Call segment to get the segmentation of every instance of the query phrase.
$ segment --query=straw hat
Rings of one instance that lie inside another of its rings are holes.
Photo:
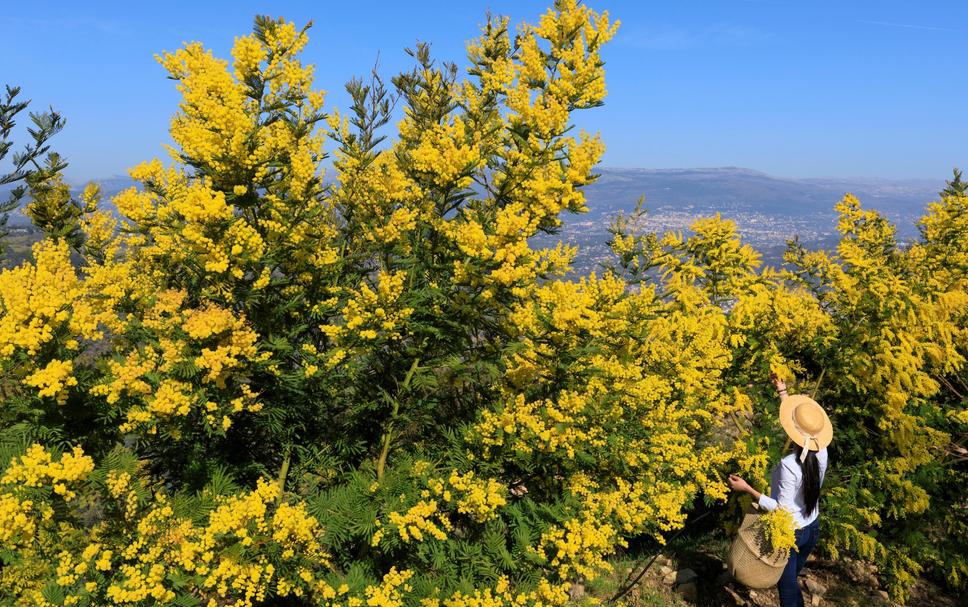
[[[790,395],[781,401],[779,412],[780,423],[792,441],[802,447],[801,460],[805,458],[807,451],[818,451],[828,446],[832,440],[833,430],[829,417],[821,406],[805,394]]]

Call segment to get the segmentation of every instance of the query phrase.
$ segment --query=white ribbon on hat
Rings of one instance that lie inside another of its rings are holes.
[[[804,439],[801,452],[798,460],[802,463],[804,462],[808,452],[810,450],[808,446],[809,441],[813,440],[819,452],[820,447],[819,442],[816,436],[805,431],[798,424],[795,417],[793,417],[793,424],[801,433]]]
[[[807,433],[800,430],[803,435],[803,449],[800,450],[800,462],[801,464],[806,461],[807,457],[807,451],[810,451],[806,444],[812,441],[817,444],[817,450],[820,451],[820,441],[818,441],[816,436]],[[793,422],[794,424],[797,422]]]

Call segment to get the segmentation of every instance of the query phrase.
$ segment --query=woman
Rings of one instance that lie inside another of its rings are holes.
[[[739,476],[730,474],[729,483],[733,490],[749,493],[761,508],[768,510],[784,507],[791,513],[798,528],[795,533],[798,550],[791,549],[790,558],[777,585],[781,607],[803,607],[804,601],[796,579],[819,538],[819,497],[827,466],[827,447],[832,439],[832,424],[821,406],[805,395],[788,396],[785,383],[774,375],[773,379],[781,399],[779,415],[781,425],[794,444],[792,452],[783,458],[773,470],[771,476],[771,497],[758,492]]]

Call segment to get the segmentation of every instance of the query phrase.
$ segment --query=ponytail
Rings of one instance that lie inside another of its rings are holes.
[[[815,451],[808,450],[806,457],[800,462],[800,458],[803,448],[796,444],[795,449],[797,457],[800,463],[803,481],[803,491],[806,514],[809,515],[815,511],[819,502],[820,488],[821,483],[819,462]]]

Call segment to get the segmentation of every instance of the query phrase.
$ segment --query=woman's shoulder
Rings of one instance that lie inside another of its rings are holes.
[[[800,469],[798,458],[795,452],[791,452],[781,458],[779,464],[780,468],[788,471],[788,472],[796,474]]]
[[[799,475],[801,469],[799,459],[795,451],[792,451],[781,458],[778,465],[780,469],[784,469],[790,473],[795,475]],[[818,463],[824,468],[826,468],[828,456],[826,447],[816,452]]]

